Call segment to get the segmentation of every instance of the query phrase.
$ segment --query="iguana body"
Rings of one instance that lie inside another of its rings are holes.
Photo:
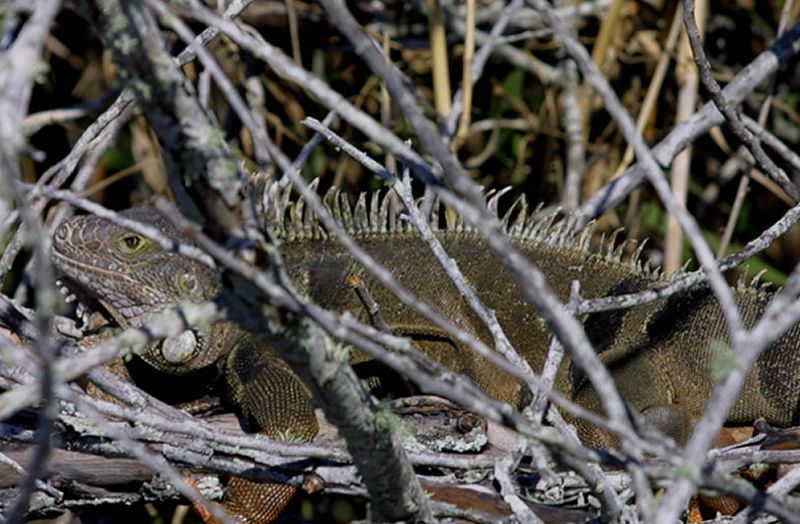
[[[715,300],[706,287],[700,287],[635,309],[590,315],[585,321],[588,334],[630,405],[668,429],[677,439],[684,437],[691,419],[700,414],[712,389],[711,363],[727,334]],[[392,333],[410,337],[417,348],[471,379],[492,396],[521,407],[531,398],[520,384],[457,343],[375,281],[340,244],[329,238],[311,215],[277,197],[269,203],[267,226],[280,238],[287,269],[299,289],[321,306],[338,311],[349,311],[368,322],[367,313],[347,280],[354,273],[362,278]],[[208,300],[220,290],[219,277],[199,263],[161,249],[147,239],[97,217],[78,217],[61,224],[54,239],[53,250],[56,266],[101,301],[121,325],[141,323],[141,314],[172,306],[183,300]],[[196,341],[198,351],[183,363],[174,357],[175,348],[155,347],[142,356],[152,365],[173,373],[182,373],[216,361],[223,366],[233,400],[254,424],[252,429],[278,436],[289,430],[297,437],[311,439],[317,430],[304,385],[257,338],[226,322]],[[463,300],[419,235],[404,226],[389,226],[388,215],[376,198],[368,210],[363,198],[351,216],[349,206],[336,199],[332,207],[360,245],[420,299],[433,306],[464,331],[490,344],[487,330]],[[537,264],[561,298],[566,300],[572,280],[580,280],[582,297],[591,298],[630,292],[658,284],[658,274],[643,269],[636,260],[624,260],[605,243],[596,253],[589,249],[591,232],[564,234],[548,223],[529,218],[523,210],[507,230],[519,250]],[[435,232],[486,305],[495,311],[510,341],[535,370],[542,368],[551,337],[541,330],[537,315],[477,234],[455,225]],[[771,348],[758,363],[730,417],[732,422],[748,422],[762,416],[778,426],[795,423],[797,400],[800,396],[798,329],[794,328]],[[588,408],[601,411],[596,395],[579,375],[561,370],[557,387]],[[741,289],[736,295],[747,323],[759,317],[769,296],[757,290]],[[180,239],[176,231],[153,209],[141,208],[124,212],[130,218],[154,225],[170,238]],[[577,421],[582,439],[597,446],[613,444],[604,433]],[[291,495],[291,488],[273,485],[269,503],[279,510]],[[240,483],[239,508],[257,503],[245,498],[258,492],[248,483]]]

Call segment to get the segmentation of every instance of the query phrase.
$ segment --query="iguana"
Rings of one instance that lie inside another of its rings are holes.
[[[727,334],[717,303],[707,286],[701,285],[637,308],[588,315],[584,320],[586,331],[630,406],[680,441],[688,433],[692,419],[701,414],[713,385],[711,369],[715,360],[723,357]],[[392,334],[409,337],[420,350],[468,377],[492,396],[521,408],[530,401],[530,393],[520,383],[468,351],[377,283],[337,241],[330,239],[312,214],[278,194],[272,185],[264,224],[279,239],[287,271],[300,290],[321,306],[337,311],[348,311],[369,323],[368,314],[347,280],[352,274],[362,277]],[[79,216],[60,223],[53,238],[53,262],[70,279],[100,302],[121,326],[140,325],[145,314],[186,302],[213,299],[221,290],[220,276],[200,263],[164,249],[137,233],[95,216]],[[290,432],[299,439],[311,440],[317,430],[307,390],[288,367],[255,337],[228,321],[201,335],[190,333],[147,350],[142,356],[150,365],[177,375],[215,363],[222,368],[232,400],[253,424],[247,429],[275,436]],[[592,248],[592,230],[573,231],[528,213],[523,201],[502,220],[511,241],[545,273],[553,289],[566,300],[572,280],[580,280],[582,297],[591,298],[627,293],[662,283],[661,274],[642,265],[636,255],[626,259],[611,241]],[[389,269],[405,287],[436,308],[460,329],[490,344],[492,338],[452,284],[417,231],[401,220],[390,220],[385,200],[375,194],[361,197],[353,208],[343,197],[326,198],[329,206],[364,250]],[[487,306],[494,310],[510,341],[535,370],[542,367],[551,338],[542,328],[537,316],[476,232],[460,223],[448,225],[437,210],[431,218],[435,233]],[[799,328],[795,327],[777,341],[759,360],[728,420],[733,423],[748,423],[761,416],[777,426],[797,423],[800,386]],[[229,507],[248,522],[268,522],[278,514],[294,492],[292,487],[272,484],[265,491],[242,479],[233,479]],[[598,398],[579,373],[570,372],[566,364],[557,381],[557,388],[591,410],[602,411]],[[735,294],[747,326],[760,316],[770,295],[760,290],[740,285]],[[122,216],[154,226],[167,237],[182,240],[176,229],[156,209],[144,207],[124,211]],[[613,446],[613,440],[600,430],[576,420],[581,439],[594,446]],[[363,363],[364,357],[355,356],[354,363]]]

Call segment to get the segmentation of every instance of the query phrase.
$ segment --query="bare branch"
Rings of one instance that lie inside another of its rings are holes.
[[[800,50],[800,23],[797,23],[772,45],[735,76],[722,91],[725,98],[730,104],[738,104],[765,80],[776,72],[780,65],[785,63]],[[678,124],[656,145],[651,149],[660,166],[666,167],[670,165],[676,154],[697,138],[723,122],[723,118],[713,103],[709,102],[688,120]],[[577,214],[585,221],[593,217],[597,217],[618,204],[636,187],[643,183],[646,177],[645,165],[640,161],[627,170],[624,175],[602,189],[580,207]]]
[[[800,189],[790,181],[786,175],[772,160],[764,151],[759,142],[754,140],[743,124],[739,115],[722,93],[720,86],[713,77],[711,67],[704,50],[694,18],[694,0],[684,0],[683,5],[684,23],[686,27],[686,31],[703,84],[711,96],[714,103],[725,118],[725,122],[738,139],[746,146],[763,170],[774,180],[797,202],[800,198]]]

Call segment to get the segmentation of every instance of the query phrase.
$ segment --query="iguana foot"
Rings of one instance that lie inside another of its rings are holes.
[[[297,487],[285,484],[253,482],[240,477],[232,477],[228,484],[223,502],[211,502],[212,505],[221,509],[241,524],[270,524],[278,518],[297,492]],[[191,507],[205,524],[222,524],[221,520],[205,505],[194,503]],[[186,479],[190,484],[194,484],[193,479]]]
[[[224,504],[225,509],[243,524],[268,524],[273,522],[278,518],[297,492],[297,488],[287,484],[253,482],[240,477],[232,477],[228,484]]]
[[[687,522],[694,523],[704,522],[711,519],[715,519],[717,515],[727,516],[734,515],[743,507],[742,503],[733,497],[701,493],[691,499],[687,516]]]
[[[685,409],[677,405],[670,404],[668,405],[658,405],[647,409],[642,412],[645,421],[657,429],[680,445],[684,445],[688,438],[691,428],[691,418]]]

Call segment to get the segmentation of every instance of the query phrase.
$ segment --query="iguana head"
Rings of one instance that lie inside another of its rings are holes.
[[[141,326],[151,314],[176,306],[183,302],[200,303],[215,299],[221,289],[221,281],[217,272],[203,264],[163,247],[146,237],[98,216],[79,216],[64,221],[57,227],[52,244],[53,261],[66,278],[64,282],[69,288],[96,300],[121,327]],[[142,357],[156,367],[176,373],[200,368],[213,362],[219,356],[208,350],[210,330],[190,330],[170,338],[146,350]],[[155,208],[141,207],[121,212],[124,217],[157,228],[162,234],[175,241],[183,240],[177,229]]]

